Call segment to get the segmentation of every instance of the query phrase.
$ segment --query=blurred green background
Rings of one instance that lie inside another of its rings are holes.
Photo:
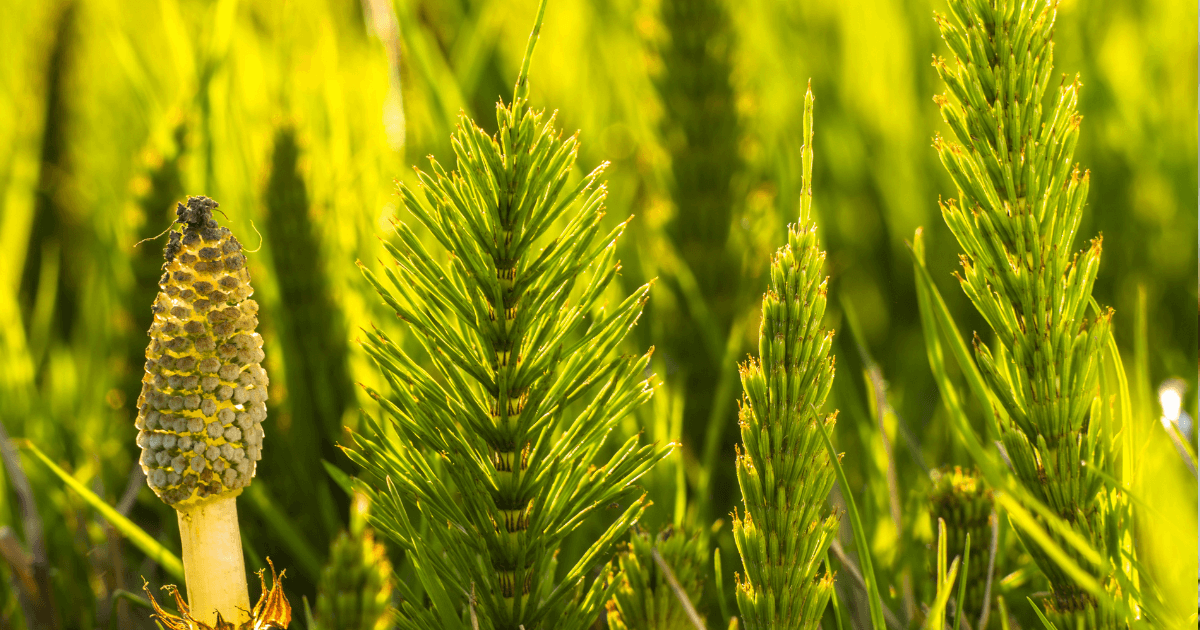
[[[374,324],[403,338],[395,320],[355,269],[354,260],[378,266],[391,218],[406,219],[393,188],[431,153],[447,164],[458,111],[494,131],[494,102],[509,97],[536,3],[533,0],[45,0],[0,2],[0,420],[10,437],[26,438],[169,548],[178,549],[175,516],[145,488],[137,470],[133,402],[136,399],[163,241],[137,243],[164,230],[186,194],[205,194],[219,201],[229,226],[252,249],[261,234],[262,248],[249,257],[272,379],[265,461],[240,503],[249,569],[269,557],[288,569],[287,592],[299,609],[311,598],[330,540],[344,527],[348,502],[321,462],[354,472],[335,446],[362,409],[371,409],[355,382],[381,381],[354,342],[358,328]],[[555,110],[566,134],[581,129],[581,164],[587,170],[607,159],[609,223],[636,217],[622,243],[626,290],[658,277],[646,314],[634,335],[637,348],[655,345],[655,369],[664,383],[653,401],[624,425],[652,439],[681,441],[682,448],[643,482],[655,502],[646,526],[725,519],[711,543],[722,549],[727,594],[711,585],[704,603],[715,621],[717,596],[732,604],[732,573],[739,566],[726,522],[738,496],[733,476],[738,361],[756,350],[758,306],[770,254],[797,213],[803,96],[809,80],[816,97],[814,195],[821,237],[828,250],[830,326],[837,329],[839,446],[870,532],[889,606],[900,612],[907,582],[925,602],[932,588],[923,567],[932,535],[923,495],[930,468],[967,461],[946,420],[931,380],[905,241],[922,225],[935,277],[964,333],[986,328],[951,278],[960,250],[938,215],[936,199],[955,194],[930,144],[943,125],[931,97],[942,90],[930,60],[944,52],[932,16],[941,0],[552,0],[532,67],[532,103]],[[1135,377],[1140,417],[1151,428],[1158,426],[1154,391],[1166,378],[1183,377],[1185,412],[1196,418],[1197,270],[1197,6],[1181,0],[1065,0],[1059,4],[1055,70],[1083,81],[1078,162],[1092,171],[1081,237],[1104,234],[1104,257],[1094,296],[1116,309],[1115,336]],[[45,566],[63,628],[151,627],[136,604],[112,595],[170,581],[37,460],[19,454],[26,482],[10,474],[0,486],[0,627],[26,627],[16,589],[26,569]],[[1143,473],[1157,482],[1146,490],[1168,524],[1146,537],[1143,560],[1184,615],[1195,611],[1196,484],[1161,431],[1152,432]],[[1011,602],[1040,589],[1036,576],[1013,578]],[[1012,562],[996,571],[1015,572],[1026,559],[1012,542]],[[888,501],[898,497],[902,516],[897,528]],[[897,473],[895,488],[883,482],[890,461]]]

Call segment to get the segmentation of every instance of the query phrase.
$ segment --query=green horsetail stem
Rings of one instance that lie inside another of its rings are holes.
[[[962,554],[969,534],[970,538],[970,560],[966,568],[966,586],[964,612],[978,616],[984,605],[985,591],[988,585],[989,553],[992,523],[995,518],[992,491],[984,485],[983,479],[979,475],[964,471],[959,466],[934,471],[929,496],[931,524],[937,532],[939,519],[945,524],[947,548],[954,554]]]
[[[749,629],[817,628],[833,589],[832,572],[820,568],[840,519],[825,506],[835,475],[821,434],[833,429],[837,413],[820,413],[834,381],[834,361],[830,354],[833,332],[821,328],[826,305],[826,283],[822,270],[825,254],[818,246],[815,223],[811,217],[812,116],[813,98],[810,88],[806,96],[804,118],[803,180],[800,220],[788,228],[788,242],[772,257],[768,291],[763,297],[758,359],[752,358],[740,368],[744,392],[739,415],[742,442],[735,465],[745,508],[744,517],[733,516],[734,537],[745,568],[738,577],[737,598],[743,624]]]
[[[1042,100],[1051,78],[1055,3],[1006,1],[950,0],[950,16],[936,16],[944,40],[955,57],[951,62],[936,57],[934,63],[948,90],[935,99],[954,137],[933,141],[958,190],[958,197],[941,204],[943,216],[963,249],[961,286],[996,335],[991,347],[976,336],[975,347],[980,370],[999,401],[1001,435],[1006,453],[1020,482],[1104,556],[1117,536],[1113,494],[1102,490],[1102,477],[1089,471],[1110,471],[1113,459],[1106,444],[1112,437],[1101,419],[1098,391],[1101,345],[1109,329],[1113,310],[1106,308],[1092,319],[1085,318],[1100,261],[1101,243],[1099,236],[1081,253],[1072,253],[1090,181],[1072,162],[1081,122],[1076,107],[1079,81],[1061,84],[1048,117],[1043,115]],[[1116,627],[1114,613],[1102,607],[1037,545],[1028,544],[1032,556],[1050,581],[1052,593],[1044,605],[1059,627]],[[1100,575],[1110,589],[1116,589],[1112,576]]]
[[[353,502],[349,530],[341,532],[331,545],[329,561],[321,574],[315,612],[316,630],[391,630],[395,624],[391,606],[392,590],[392,566],[383,545],[376,542],[372,531],[366,524],[369,502],[365,494],[356,493]]]
[[[607,605],[607,624],[611,630],[694,630],[695,626],[688,607],[699,601],[704,589],[704,576],[707,571],[708,541],[701,531],[678,530],[670,524],[656,535],[639,529],[631,532],[629,541],[617,556],[616,565],[610,572],[609,579],[621,583]],[[663,564],[671,571],[669,578]]]
[[[77,132],[73,127],[79,124],[72,108],[77,102],[77,76],[81,76],[84,48],[80,43],[85,12],[80,2],[66,2],[48,6],[53,21],[52,32],[47,30],[44,95],[40,154],[36,157],[38,168],[33,210],[18,293],[27,329],[31,327],[39,294],[53,296],[53,308],[45,325],[60,339],[72,339],[78,319],[95,316],[84,311],[86,300],[85,283],[90,276],[91,261],[85,254],[96,241],[96,232],[79,218],[85,214],[83,198],[69,182],[77,181],[85,170],[72,145]],[[54,265],[58,272],[52,275],[45,274],[46,265]]]
[[[134,185],[138,193],[134,201],[141,216],[142,224],[138,231],[137,239],[153,239],[160,233],[163,225],[174,221],[176,203],[184,193],[182,175],[187,144],[188,127],[182,120],[172,129],[171,140],[162,151],[155,145],[143,152],[145,156]],[[150,247],[139,247],[131,259],[134,283],[125,298],[135,330],[129,334],[128,359],[129,368],[123,379],[122,390],[126,392],[128,400],[136,400],[141,390],[144,371],[136,369],[145,361],[146,340],[141,331],[149,330],[153,322],[154,314],[145,308],[145,304],[152,304],[159,289],[157,282],[162,273],[163,260],[160,252]]]
[[[339,447],[347,411],[355,406],[355,386],[349,371],[349,333],[326,262],[326,248],[330,240],[324,237],[320,206],[310,194],[303,162],[307,150],[295,126],[284,123],[275,129],[268,179],[263,191],[263,234],[269,246],[265,250],[274,268],[280,316],[275,321],[276,341],[283,357],[282,376],[287,395],[274,406],[277,430],[272,433],[273,452],[287,452],[289,456],[263,460],[260,475],[286,480],[311,490],[305,493],[274,492],[274,500],[299,531],[320,532],[315,539],[333,539],[342,528],[337,515],[346,513],[350,506],[343,492],[334,490],[322,465],[323,460],[348,471],[352,467]],[[311,554],[312,562],[297,563],[314,577],[320,562]]]
[[[683,430],[686,442],[696,445],[702,468],[697,493],[700,521],[707,521],[728,512],[736,501],[732,471],[720,465],[721,445],[726,444],[734,425],[732,403],[736,396],[736,375],[725,356],[736,357],[735,351],[725,351],[726,339],[736,319],[753,297],[750,291],[742,291],[744,271],[741,252],[730,246],[731,230],[740,209],[736,181],[744,169],[737,98],[733,83],[734,56],[737,50],[735,20],[724,0],[664,0],[658,4],[664,40],[660,50],[661,72],[654,83],[663,105],[671,115],[663,117],[660,132],[669,155],[671,201],[675,212],[665,231],[681,263],[694,278],[694,296],[678,289],[676,311],[664,301],[653,304],[650,320],[662,329],[657,336],[666,364],[682,366]]]
[[[381,419],[368,416],[348,455],[379,483],[370,487],[378,529],[404,548],[422,571],[421,585],[407,585],[399,622],[403,628],[468,627],[464,619],[486,628],[583,630],[593,622],[617,586],[595,576],[610,551],[646,507],[645,497],[629,500],[572,566],[557,570],[557,553],[566,536],[604,507],[630,498],[634,482],[672,447],[643,444],[636,434],[614,449],[606,447],[607,437],[619,421],[651,397],[650,355],[614,356],[640,315],[650,290],[649,283],[609,305],[604,301],[617,274],[616,241],[628,222],[605,226],[600,168],[573,183],[578,137],[563,138],[552,117],[528,107],[528,67],[546,4],[542,2],[511,104],[497,106],[497,133],[491,136],[463,114],[452,140],[457,166],[449,172],[434,160],[429,173],[417,171],[418,185],[400,185],[403,204],[440,247],[436,257],[406,222],[395,222],[397,242],[384,242],[393,259],[380,277],[364,267],[364,274],[408,329],[410,342],[424,350],[419,361],[381,331],[367,331],[364,346],[392,387],[389,395],[368,389],[387,415]],[[429,525],[427,530],[408,518],[413,505]]]

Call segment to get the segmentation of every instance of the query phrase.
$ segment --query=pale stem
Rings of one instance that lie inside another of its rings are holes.
[[[197,620],[215,627],[218,611],[224,620],[237,626],[248,620],[250,606],[236,505],[236,495],[221,497],[213,501],[178,512],[188,602],[192,616]]]

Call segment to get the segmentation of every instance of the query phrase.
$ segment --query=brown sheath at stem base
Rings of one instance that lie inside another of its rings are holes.
[[[196,620],[215,627],[218,611],[224,620],[238,626],[249,619],[250,607],[235,495],[219,498],[177,513],[179,525],[188,600],[192,615]]]

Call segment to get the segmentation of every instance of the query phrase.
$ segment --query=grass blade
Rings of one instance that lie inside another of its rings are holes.
[[[998,439],[1000,434],[998,423],[988,389],[938,289],[925,265],[923,235],[922,228],[918,228],[914,235],[914,239],[909,248],[913,257],[916,280],[919,289],[925,292],[928,305],[925,310],[929,310],[936,323],[936,327],[946,339],[951,351],[964,375],[973,394],[983,409],[990,440]]]
[[[966,542],[964,546],[961,576],[958,595],[956,600],[955,619],[953,629],[958,630],[961,626],[961,622],[966,591],[970,557],[970,533],[966,533]]]
[[[1111,596],[1103,589],[1099,581],[1076,563],[1045,531],[1019,501],[1007,492],[997,492],[995,496],[997,502],[1007,510],[1011,521],[1020,528],[1031,538],[1076,582],[1099,600],[1112,600]],[[1081,551],[1087,550],[1098,557],[1097,553],[1085,545]]]
[[[14,441],[22,448],[32,453],[69,487],[77,493],[119,532],[162,568],[167,573],[181,582],[185,577],[181,560],[128,518],[124,516],[72,476],[58,466],[30,441],[19,439]]]
[[[984,407],[985,413],[991,414],[990,401],[974,362],[970,359],[954,324],[924,265],[924,247],[922,231],[918,229],[910,246],[910,251],[913,257],[918,297],[918,305],[931,369],[952,423],[969,453],[979,466],[991,484],[995,487],[997,478],[1002,476],[993,459],[986,454],[983,446],[973,430],[960,402],[961,398],[946,372],[939,331],[951,339],[951,347],[969,383],[974,383],[977,377],[980,389],[974,393]],[[948,322],[947,326],[942,325],[943,320]],[[996,426],[995,435],[1000,435]]]
[[[831,602],[833,613],[836,623],[837,630],[843,630],[842,614],[836,586],[831,594]],[[828,556],[828,552],[826,552],[824,561],[828,570],[831,570]]]
[[[732,617],[725,596],[724,580],[722,572],[721,551],[718,546],[714,551],[714,574],[717,599],[722,621],[727,624]]]
[[[879,589],[872,564],[865,529],[862,523],[844,471],[840,464],[840,458],[823,423],[816,422],[828,453],[846,502],[848,515],[850,519],[855,540],[859,553],[861,568],[866,585],[873,630],[884,630],[885,626]]]
[[[697,630],[707,630],[704,624],[692,603],[690,598],[677,579],[674,572],[661,555],[657,548],[652,548],[652,553],[654,561],[662,572],[674,594],[686,613],[689,619]]]
[[[1027,597],[1027,601],[1028,601],[1042,623],[1046,630],[1057,630],[1056,626],[1044,616],[1041,610],[1032,600],[1033,599]]]
[[[463,96],[452,71],[436,45],[430,41],[430,37],[414,14],[413,8],[407,0],[396,0],[393,4],[395,10],[401,38],[412,65],[429,89],[428,95],[439,126],[439,137],[449,136],[455,129],[456,113],[460,111],[469,111],[469,105]]]
[[[957,557],[947,568],[946,529],[944,520],[938,519],[939,532],[936,561],[937,565],[937,587],[935,600],[930,606],[923,627],[927,630],[943,630],[945,626],[945,609],[953,590],[954,581],[959,568],[959,561]]]

